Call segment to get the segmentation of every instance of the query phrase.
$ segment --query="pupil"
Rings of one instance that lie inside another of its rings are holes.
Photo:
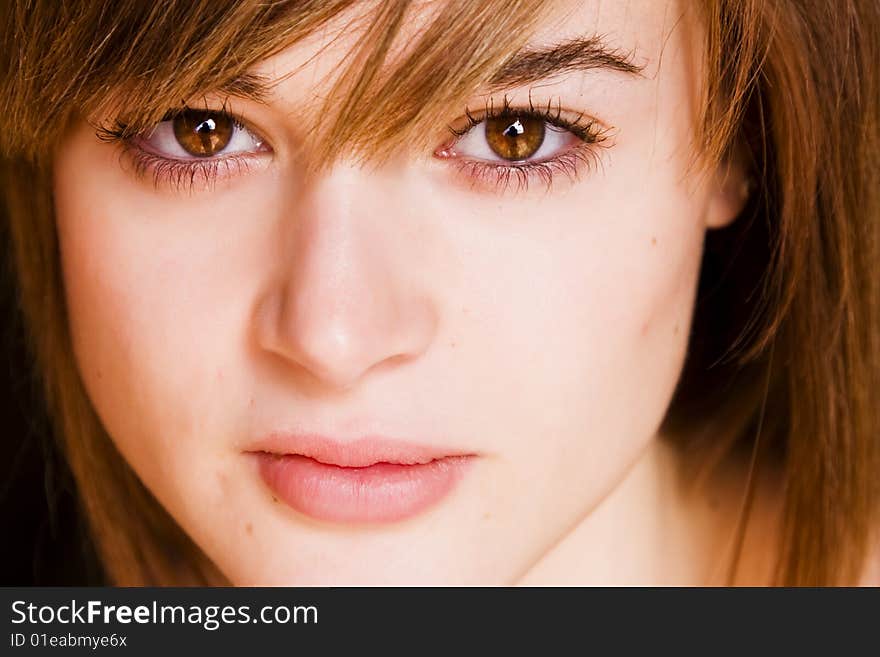
[[[504,136],[509,137],[517,137],[523,134],[525,130],[522,124],[518,118],[511,124],[503,132]]]
[[[213,118],[210,118],[203,121],[196,126],[195,131],[198,133],[210,132],[216,130],[216,124]]]
[[[485,138],[492,151],[502,158],[511,161],[519,161],[527,159],[536,153],[543,142],[545,134],[543,121],[526,117],[507,116],[487,119],[485,130]]]
[[[175,117],[173,121],[173,127],[176,139],[188,154],[200,157],[211,157],[224,149],[229,143],[233,135],[235,127],[234,119],[222,113],[195,111],[190,110],[182,113]]]

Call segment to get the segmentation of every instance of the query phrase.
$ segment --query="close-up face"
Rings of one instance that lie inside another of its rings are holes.
[[[436,131],[433,148],[402,149],[376,165],[344,157],[307,176],[308,136],[323,126],[317,109],[364,25],[346,16],[261,63],[256,73],[274,82],[264,103],[214,93],[187,100],[189,108],[122,147],[96,137],[95,121],[79,120],[61,145],[54,165],[55,203],[64,285],[75,357],[88,395],[118,450],[171,516],[234,584],[505,584],[517,582],[614,490],[656,438],[684,364],[706,231],[729,223],[740,209],[716,171],[695,173],[694,152],[703,44],[698,19],[673,1],[556,3],[526,47],[565,60],[564,43],[601,36],[610,58],[582,58],[502,89],[480,90]],[[409,15],[400,42],[419,32],[427,16]]]

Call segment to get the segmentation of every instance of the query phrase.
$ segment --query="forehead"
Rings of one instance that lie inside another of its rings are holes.
[[[539,44],[586,36],[599,36],[612,47],[633,53],[642,64],[656,63],[664,47],[671,38],[681,39],[682,43],[690,37],[691,20],[686,15],[690,5],[686,8],[677,0],[568,0],[561,2],[552,2],[547,13],[542,18],[529,42]]]
[[[577,39],[598,39],[611,50],[630,57],[634,63],[643,68],[647,77],[654,77],[659,71],[664,52],[675,50],[694,60],[697,51],[695,39],[699,34],[689,8],[683,8],[678,0],[553,0],[535,7],[532,25],[516,27],[515,32],[526,36],[525,43],[512,39],[517,45],[510,54],[524,48],[542,48]],[[370,39],[376,40],[381,35],[369,32],[381,3],[358,3],[353,9],[339,15],[316,32],[256,66],[253,71],[269,80],[278,81],[296,78],[319,95],[319,88],[331,86],[346,65],[357,65],[357,49]],[[427,0],[410,3],[401,22],[399,32],[390,44],[386,60],[390,66],[413,54],[413,46],[447,6],[446,0]],[[482,20],[479,12],[470,10],[474,3],[461,10],[461,21]]]
[[[465,108],[508,91],[527,98],[534,92],[584,102],[590,109],[603,104],[653,105],[660,94],[687,103],[686,114],[698,103],[692,23],[675,0],[635,0],[630,2],[556,1],[515,4],[488,0],[484,3],[438,2],[406,3],[384,2],[356,3],[301,39],[252,65],[249,70],[266,90],[264,102],[299,153],[308,153],[306,174],[330,165],[338,158],[378,162],[406,151],[426,153],[444,126],[464,113]],[[584,58],[580,42],[590,42],[593,56]],[[576,49],[567,51],[560,64],[559,49],[574,44]],[[638,98],[628,92],[640,88]]]

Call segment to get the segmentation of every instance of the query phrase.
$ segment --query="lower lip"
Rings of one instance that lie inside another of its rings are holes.
[[[380,463],[364,467],[344,467],[322,463],[308,457],[297,455],[279,455],[262,452],[257,454],[260,475],[276,496],[297,511],[318,520],[347,523],[356,522],[394,522],[414,516],[433,506],[451,492],[473,457],[467,456],[452,456],[421,464],[408,465]]]

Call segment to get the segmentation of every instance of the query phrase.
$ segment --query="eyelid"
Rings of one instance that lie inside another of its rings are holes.
[[[210,109],[206,110],[195,110],[200,112],[205,111],[214,114],[222,114],[228,116],[233,122],[233,133],[229,142],[222,151],[207,157],[200,157],[185,152],[178,142],[177,149],[179,153],[172,155],[150,146],[150,142],[159,130],[171,130],[171,122],[187,110],[166,113],[162,120],[158,123],[148,132],[137,135],[131,139],[136,145],[147,150],[156,156],[185,161],[193,160],[204,161],[248,153],[264,153],[272,151],[271,147],[257,130],[251,127],[247,121],[230,112]],[[254,145],[251,149],[243,149],[227,152],[236,139],[244,132]],[[173,134],[165,135],[172,143],[177,141]]]
[[[239,177],[268,163],[267,155],[272,155],[274,151],[259,129],[253,127],[253,123],[229,108],[227,100],[220,103],[209,103],[207,99],[201,107],[186,106],[169,110],[160,121],[146,130],[133,134],[125,123],[119,120],[97,127],[96,134],[100,140],[116,144],[121,148],[120,157],[133,167],[133,175],[141,180],[149,174],[156,189],[166,187],[174,190],[193,191],[197,189],[212,189],[217,181]],[[250,150],[242,150],[229,153],[223,151],[210,157],[200,157],[187,154],[183,156],[170,156],[150,147],[146,143],[160,126],[187,110],[224,114],[233,119],[236,128],[246,131],[258,146]]]
[[[549,192],[560,175],[574,182],[584,173],[603,165],[601,151],[612,146],[607,140],[614,128],[584,112],[576,112],[564,109],[560,99],[554,104],[551,99],[544,105],[535,105],[530,94],[528,104],[523,106],[513,104],[505,94],[499,109],[491,98],[487,99],[485,109],[475,114],[466,107],[464,116],[447,126],[453,137],[434,152],[435,157],[449,161],[458,175],[473,190],[501,193],[513,185],[517,191],[526,191],[532,182],[539,181]],[[485,159],[456,151],[456,146],[488,119],[501,116],[524,117],[542,120],[548,125],[545,129],[559,133],[567,131],[573,140],[570,146],[542,159],[507,160],[500,158]]]
[[[262,144],[272,150],[271,144],[264,131],[257,127],[254,122],[247,118],[244,112],[238,110],[235,106],[237,100],[242,100],[232,96],[220,97],[214,94],[209,94],[201,97],[197,102],[182,102],[180,106],[169,108],[156,123],[142,128],[139,121],[131,122],[123,115],[93,124],[98,138],[102,141],[110,143],[119,143],[128,142],[140,138],[149,139],[153,131],[162,124],[173,119],[186,111],[205,112],[223,114],[233,119],[236,124],[246,130]]]
[[[545,104],[535,104],[530,93],[526,104],[515,104],[506,93],[500,103],[500,107],[495,105],[494,97],[487,98],[484,108],[475,113],[466,106],[464,114],[447,127],[454,137],[459,138],[467,134],[470,130],[488,119],[508,115],[523,116],[543,120],[556,127],[568,130],[585,140],[594,138],[607,129],[603,122],[585,112],[578,112],[564,108],[560,98],[554,103],[552,98]]]

